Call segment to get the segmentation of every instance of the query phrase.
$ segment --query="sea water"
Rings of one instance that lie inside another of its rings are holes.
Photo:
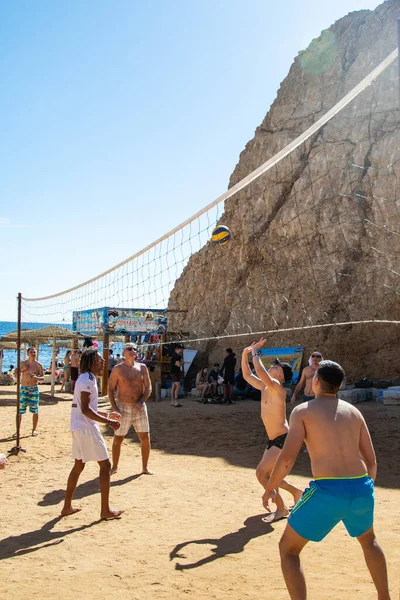
[[[52,345],[42,344],[39,347],[39,361],[46,370],[51,365],[52,357]],[[14,350],[4,350],[3,363],[2,372],[7,372],[12,364],[15,368],[17,365],[17,352]],[[17,323],[15,322],[0,321],[0,338],[6,334],[17,330]],[[36,329],[48,326],[50,324],[42,323],[44,324],[32,323],[23,323],[23,329]],[[71,343],[68,349],[67,345],[65,348],[58,348],[59,362],[62,362],[67,350],[71,348]],[[70,329],[71,325],[62,324],[66,329]],[[23,351],[21,351],[20,359],[23,360]],[[65,343],[68,344],[67,340]]]

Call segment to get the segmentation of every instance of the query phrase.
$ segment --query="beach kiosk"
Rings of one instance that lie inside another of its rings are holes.
[[[147,349],[141,357],[145,363],[151,363],[154,368],[149,370],[153,388],[153,395],[158,387],[156,383],[161,382],[161,367],[157,363],[161,361],[161,345],[167,341],[167,309],[131,308],[103,307],[99,308],[73,312],[72,325],[73,332],[79,335],[103,340],[103,357],[105,361],[102,384],[102,395],[106,394],[108,385],[108,364],[110,336],[124,336],[125,341],[132,341]]]

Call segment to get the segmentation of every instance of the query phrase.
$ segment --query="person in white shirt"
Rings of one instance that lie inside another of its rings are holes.
[[[98,423],[108,424],[116,431],[119,427],[119,414],[98,411],[98,398],[97,377],[101,375],[105,362],[95,346],[87,349],[82,353],[80,361],[80,370],[81,374],[76,382],[71,412],[70,430],[72,437],[72,456],[75,462],[68,479],[64,505],[60,515],[67,516],[82,510],[72,506],[72,500],[78,481],[87,461],[97,461],[100,468],[100,481],[101,507],[100,518],[105,520],[119,518],[123,511],[110,509],[109,502],[111,464],[109,458],[108,451],[100,431]]]

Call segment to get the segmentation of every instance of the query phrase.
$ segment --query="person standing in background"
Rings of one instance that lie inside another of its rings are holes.
[[[71,392],[74,392],[75,384],[78,378],[79,374],[80,351],[80,350],[75,348],[72,352],[71,357]]]
[[[180,389],[180,381],[182,377],[183,357],[183,347],[180,343],[175,346],[174,352],[171,358],[170,363],[170,376],[172,381],[171,398],[171,406],[178,407],[182,406],[178,401],[178,397]]]
[[[108,366],[108,376],[110,377],[112,369],[114,368],[117,363],[116,364],[116,360],[113,354],[113,350],[111,349],[109,349]]]
[[[309,366],[304,368],[302,372],[301,378],[296,386],[291,399],[292,405],[296,400],[297,396],[305,385],[304,396],[304,400],[306,401],[314,399],[315,397],[313,390],[312,385],[313,378],[317,370],[319,365],[323,358],[320,352],[316,351],[311,354],[309,361]]]
[[[70,351],[69,349],[65,355],[63,362],[63,380],[62,385],[60,389],[60,392],[65,391],[66,387],[65,389],[66,384],[69,380],[71,375],[71,350]]]
[[[224,379],[224,399],[225,403],[229,404],[233,404],[232,400],[233,388],[235,381],[235,373],[236,359],[235,354],[231,348],[226,348],[226,356],[223,363],[222,367],[222,371]]]

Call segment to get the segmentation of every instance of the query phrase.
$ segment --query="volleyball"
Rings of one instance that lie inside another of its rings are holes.
[[[231,238],[231,233],[230,229],[226,226],[221,225],[223,226],[218,226],[213,229],[211,238],[213,243],[216,244],[223,246],[229,242]]]

